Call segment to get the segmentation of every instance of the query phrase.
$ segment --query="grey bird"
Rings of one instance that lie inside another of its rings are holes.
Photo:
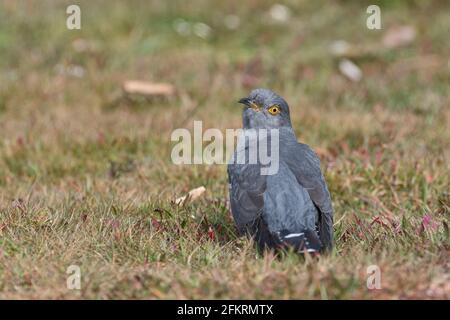
[[[333,211],[330,194],[320,168],[320,159],[308,145],[298,142],[291,124],[289,107],[286,101],[279,95],[268,89],[255,89],[245,98],[238,101],[244,105],[243,116],[243,133],[266,128],[267,136],[265,143],[274,138],[271,129],[275,129],[278,133],[278,158],[279,162],[277,172],[272,174],[262,174],[261,169],[263,165],[259,158],[255,163],[248,160],[251,144],[248,139],[243,143],[240,152],[244,151],[244,161],[237,161],[239,150],[236,150],[228,166],[228,171],[231,211],[238,230],[240,234],[247,234],[253,237],[259,249],[291,247],[300,252],[318,252],[331,250],[333,246]],[[258,138],[258,148],[263,140]]]

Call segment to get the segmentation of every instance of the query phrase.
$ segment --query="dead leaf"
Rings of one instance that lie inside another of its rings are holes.
[[[342,59],[339,63],[339,69],[342,74],[352,81],[357,82],[361,80],[363,75],[361,69],[354,63],[351,60],[347,59]]]
[[[208,232],[208,236],[210,240],[214,241],[215,239],[215,233],[214,229],[210,226],[209,225]]]
[[[351,48],[351,46],[347,41],[343,40],[338,40],[334,41],[330,44],[329,49],[332,55],[340,57],[345,56],[347,56]]]
[[[382,40],[383,45],[387,48],[395,48],[405,46],[413,42],[416,36],[416,31],[414,27],[407,25],[403,26],[396,26],[388,29]]]
[[[184,205],[185,203],[193,201],[201,196],[206,190],[207,189],[203,186],[196,188],[188,192],[188,194],[182,197],[180,197],[175,200],[175,204],[179,205],[180,206]]]

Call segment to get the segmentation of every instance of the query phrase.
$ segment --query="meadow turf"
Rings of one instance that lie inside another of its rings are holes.
[[[375,299],[450,298],[449,185],[450,128],[450,3],[446,1],[378,1],[382,11],[382,30],[366,29],[367,4],[359,1],[284,1],[292,16],[286,23],[272,23],[268,14],[272,1],[77,1],[82,11],[82,30],[66,30],[66,8],[72,1],[0,1],[0,298],[87,298],[91,299],[158,298]],[[291,106],[291,117],[299,140],[312,146],[320,156],[335,208],[335,252],[318,260],[290,253],[258,255],[250,240],[238,237],[228,207],[228,184],[225,165],[172,165],[170,135],[175,128],[192,128],[194,120],[203,120],[203,128],[237,128],[241,126],[241,108],[235,102],[256,87],[269,87],[284,96]],[[169,99],[122,98],[121,83],[129,79],[173,83],[178,93]],[[362,70],[363,80],[352,83],[339,72],[337,59],[328,48],[336,40],[345,40],[360,52],[351,58]],[[417,36],[408,46],[383,50],[381,40],[391,26],[409,25],[415,28]],[[179,207],[172,200],[201,185],[208,190],[199,200]],[[66,285],[68,266],[77,264],[81,271],[81,290],[69,290]],[[381,272],[381,290],[368,290],[366,283],[369,265],[377,265]],[[230,23],[232,14],[241,18],[237,29]],[[192,25],[194,32],[185,35],[181,26]]]

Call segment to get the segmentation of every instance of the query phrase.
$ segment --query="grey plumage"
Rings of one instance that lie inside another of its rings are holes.
[[[316,251],[322,249],[331,249],[333,244],[333,212],[330,195],[325,181],[320,169],[320,160],[310,147],[302,143],[298,143],[290,121],[289,107],[285,100],[270,90],[264,89],[257,89],[252,91],[248,97],[240,100],[245,106],[243,113],[243,127],[245,132],[257,129],[277,129],[279,137],[279,162],[278,171],[271,175],[261,175],[261,162],[250,163],[247,156],[244,163],[231,162],[228,167],[231,209],[235,222],[240,233],[248,233],[254,237],[260,248],[291,245],[300,250]],[[249,152],[249,143],[243,143],[245,153]],[[273,106],[278,107],[274,115],[270,111],[274,111]],[[233,160],[238,156],[236,151]],[[272,138],[269,133],[268,140]]]

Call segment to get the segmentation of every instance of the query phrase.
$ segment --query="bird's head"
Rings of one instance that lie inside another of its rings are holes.
[[[291,127],[291,124],[288,104],[281,96],[268,89],[256,89],[251,92],[249,96],[241,99],[238,102],[245,105],[243,113],[243,125],[244,129],[258,128],[266,128],[270,129],[272,128]]]

